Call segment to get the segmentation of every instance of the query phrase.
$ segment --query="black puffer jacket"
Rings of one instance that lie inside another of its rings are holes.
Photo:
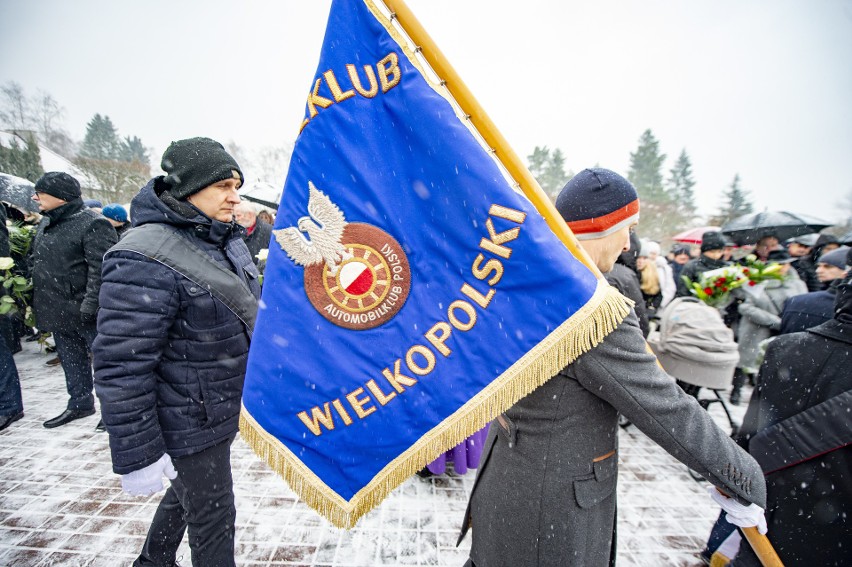
[[[117,240],[116,232],[105,218],[84,206],[82,199],[76,199],[46,213],[37,230],[32,248],[33,307],[37,326],[41,331],[69,332],[81,329],[87,324],[81,319],[81,312],[89,315],[92,323],[98,308],[98,295],[101,283],[101,267],[104,254]]]
[[[103,280],[97,338],[94,345],[95,386],[110,439],[114,472],[122,475],[155,462],[167,451],[173,458],[198,452],[236,435],[250,336],[243,322],[208,291],[169,268],[138,253],[123,250],[108,252],[103,265]],[[255,297],[259,297],[258,273],[235,223],[225,224],[197,214],[185,210],[182,216],[158,197],[165,187],[159,177],[149,182],[133,200],[131,207],[134,226],[157,222],[183,234],[219,264],[236,273]]]

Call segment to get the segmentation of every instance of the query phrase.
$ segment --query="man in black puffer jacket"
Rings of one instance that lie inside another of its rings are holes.
[[[105,255],[97,340],[94,346],[95,383],[109,437],[114,471],[122,476],[122,486],[129,494],[146,495],[161,491],[163,475],[173,479],[158,508],[136,566],[173,565],[178,547],[187,528],[194,566],[234,566],[234,499],[230,463],[230,445],[237,433],[247,356],[260,288],[256,280],[258,273],[233,217],[233,208],[240,200],[237,191],[244,179],[238,165],[219,143],[206,137],[173,142],[164,154],[161,167],[168,175],[152,179],[131,202],[132,230]]]
[[[37,328],[43,332],[52,332],[65,375],[69,399],[66,410],[58,416],[44,422],[44,427],[53,428],[95,413],[92,370],[89,355],[96,332],[96,317],[101,279],[101,265],[104,254],[118,239],[115,231],[105,218],[84,206],[79,183],[75,178],[63,172],[47,172],[36,182],[34,199],[44,217],[38,227],[32,247],[33,308]]]

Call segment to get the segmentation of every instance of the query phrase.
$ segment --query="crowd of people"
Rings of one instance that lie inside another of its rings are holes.
[[[742,427],[733,432],[738,443],[756,457],[767,478],[767,518],[775,547],[785,564],[852,565],[852,547],[847,542],[852,531],[846,512],[852,505],[852,429],[849,418],[852,375],[850,348],[852,341],[852,248],[829,234],[804,234],[782,242],[770,230],[756,234],[753,246],[738,246],[720,231],[704,232],[695,258],[690,245],[675,244],[667,259],[660,258],[658,244],[633,238],[631,249],[624,252],[606,278],[636,303],[636,312],[646,336],[678,297],[694,297],[692,282],[700,281],[705,273],[717,274],[751,254],[765,265],[778,264],[775,276],[756,285],[733,289],[724,303],[715,306],[739,350],[738,361],[728,381],[730,404],[742,404],[745,383],[755,386]],[[709,563],[716,549],[723,549],[732,565],[760,565],[756,555],[729,523],[719,519],[701,556]],[[695,380],[681,374],[685,389],[696,396]],[[699,347],[699,333],[693,332],[693,346]],[[705,318],[703,325],[709,329],[712,320]]]
[[[42,215],[24,264],[33,280],[32,301],[37,337],[51,337],[65,376],[68,399],[66,410],[42,424],[52,429],[95,414],[95,394],[100,400],[101,420],[96,429],[108,431],[114,471],[121,476],[122,488],[131,495],[149,495],[163,489],[162,476],[172,479],[152,522],[149,536],[135,565],[173,565],[178,545],[188,530],[195,565],[233,565],[234,504],[230,468],[230,444],[236,436],[246,361],[259,291],[259,252],[270,239],[271,225],[258,217],[260,210],[237,195],[244,178],[238,165],[219,143],[204,137],[174,142],[163,156],[164,176],[155,177],[132,201],[129,214],[125,206],[83,199],[79,181],[65,172],[47,172],[36,182],[33,196]],[[9,331],[0,345],[0,431],[24,416],[20,384],[13,356],[24,333]],[[8,232],[0,229],[0,256],[9,256]],[[19,326],[21,318],[0,317],[3,326]]]
[[[489,430],[478,433],[472,451],[449,453],[424,469],[423,475],[443,473],[447,460],[477,457],[461,467],[479,467],[459,540],[472,532],[469,565],[602,565],[614,563],[619,414],[713,486],[727,526],[769,528],[782,558],[794,565],[804,551],[801,541],[819,542],[820,565],[851,564],[848,511],[852,502],[848,392],[852,386],[849,357],[852,316],[849,248],[825,235],[795,238],[784,245],[768,233],[748,251],[768,263],[778,263],[780,276],[733,294],[720,313],[739,346],[739,360],[730,377],[730,403],[740,403],[747,381],[756,386],[738,439],[720,428],[700,404],[660,366],[644,340],[676,298],[693,296],[687,283],[728,265],[739,250],[720,232],[704,233],[696,258],[689,246],[677,246],[664,258],[659,244],[636,237],[641,208],[635,188],[619,174],[597,167],[578,173],[560,193],[555,206],[595,265],[634,305],[629,314],[602,342],[495,419]],[[148,181],[129,206],[83,201],[80,183],[67,173],[48,172],[35,183],[35,197],[42,216],[26,263],[33,282],[33,306],[38,337],[50,332],[65,375],[68,400],[66,411],[43,424],[50,429],[95,414],[95,395],[100,400],[101,429],[108,432],[113,468],[127,494],[149,496],[166,488],[135,566],[172,566],[182,537],[188,532],[193,565],[234,566],[235,509],[229,447],[237,434],[244,374],[260,289],[261,250],[269,245],[272,224],[237,193],[245,179],[240,166],[221,144],[205,137],[174,141],[162,156],[163,174]],[[24,411],[13,352],[24,333],[4,332],[0,347],[0,431],[22,417]],[[752,565],[756,558],[744,544],[733,564]],[[6,222],[0,222],[0,256],[9,256]],[[784,433],[793,430],[808,440],[800,444]]]

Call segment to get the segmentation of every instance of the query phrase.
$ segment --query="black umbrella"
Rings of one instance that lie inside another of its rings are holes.
[[[754,244],[763,237],[771,235],[775,236],[781,241],[801,235],[818,232],[832,224],[808,215],[795,214],[784,211],[766,211],[741,216],[725,224],[720,231],[729,236],[739,245]]]
[[[34,193],[34,184],[26,179],[0,172],[0,201],[4,202],[26,213],[33,213],[39,211],[38,203],[32,200]]]

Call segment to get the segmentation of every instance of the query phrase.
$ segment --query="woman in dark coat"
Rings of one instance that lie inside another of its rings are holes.
[[[752,397],[741,431],[741,442],[758,461],[766,474],[768,534],[784,565],[852,566],[852,446],[852,426],[849,416],[852,385],[852,281],[848,275],[837,288],[834,319],[803,332],[780,336],[771,343],[760,371],[759,385]],[[760,564],[748,544],[744,542],[731,566],[756,566]]]

